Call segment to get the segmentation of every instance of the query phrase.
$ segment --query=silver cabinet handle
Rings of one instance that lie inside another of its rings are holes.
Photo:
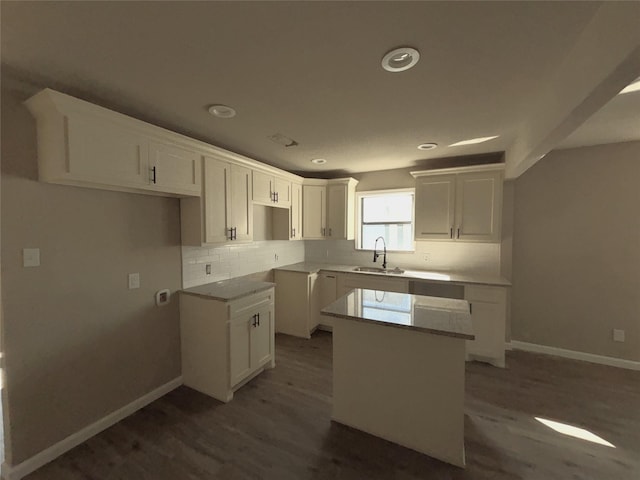
[[[453,227],[450,227],[450,238],[453,238]]]
[[[469,313],[472,314],[472,304],[470,301],[469,306]]]
[[[458,227],[457,230],[457,237],[459,240],[460,236],[460,227]]]
[[[157,183],[157,173],[155,165],[151,170],[152,172],[152,177],[151,181],[155,184]]]

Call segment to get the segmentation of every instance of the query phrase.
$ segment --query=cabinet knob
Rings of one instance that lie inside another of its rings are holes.
[[[152,173],[152,177],[151,181],[155,184],[157,183],[157,179],[156,168],[155,166],[151,168]]]

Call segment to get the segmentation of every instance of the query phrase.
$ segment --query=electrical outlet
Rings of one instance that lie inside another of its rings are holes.
[[[426,262],[430,261],[430,255],[429,253],[425,253],[423,257]]]
[[[23,267],[36,267],[40,266],[40,248],[23,248]]]
[[[620,342],[625,342],[625,330],[619,329],[613,329],[613,341]]]
[[[140,274],[138,273],[132,273],[128,275],[128,283],[129,289],[136,289],[140,288]]]
[[[205,263],[205,271],[206,275],[211,275],[212,271],[212,265],[211,263],[207,263],[206,265]]]

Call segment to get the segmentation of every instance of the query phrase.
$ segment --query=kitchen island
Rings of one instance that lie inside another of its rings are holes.
[[[363,289],[356,289],[322,309],[322,314],[336,318],[333,329],[333,420],[415,450],[454,465],[464,467],[464,401],[465,341],[474,339],[467,301]]]

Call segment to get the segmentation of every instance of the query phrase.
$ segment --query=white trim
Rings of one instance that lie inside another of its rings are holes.
[[[552,355],[599,364],[633,370],[640,371],[640,362],[612,357],[593,354],[554,347],[512,340],[508,346],[512,349]]]
[[[12,466],[6,463],[2,463],[2,479],[7,480],[19,480],[94,436],[163,396],[183,384],[182,375],[148,393],[119,409],[113,412],[33,456],[18,465]]]

